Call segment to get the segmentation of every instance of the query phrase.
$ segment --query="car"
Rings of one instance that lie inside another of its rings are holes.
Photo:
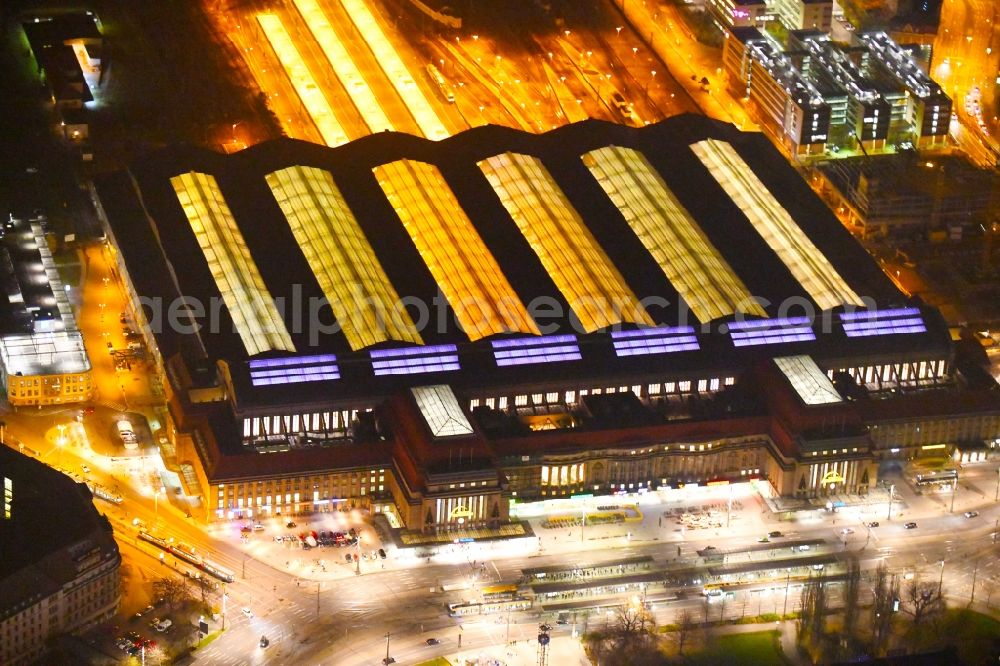
[[[854,533],[854,529],[847,527],[849,528],[844,528],[841,530],[841,534],[846,535],[852,534]]]
[[[298,525],[293,521],[289,521],[286,523],[286,527],[289,528],[294,528]]]
[[[169,630],[172,626],[172,620],[168,619],[164,619],[155,626],[156,631],[163,633]]]
[[[697,555],[704,557],[708,555],[717,550],[715,546],[707,546],[702,549],[697,551]]]
[[[378,550],[378,554],[381,559],[386,559],[386,553],[384,549],[383,548],[379,548]]]
[[[135,613],[134,618],[137,619],[143,617],[148,614],[154,610],[154,606],[148,605],[147,607]]]
[[[770,541],[768,536],[762,536],[764,537],[760,537],[757,541],[760,543],[767,543]]]
[[[253,613],[249,607],[244,607],[242,608],[241,609],[241,613],[249,619],[253,617]]]
[[[253,531],[261,531],[265,530],[265,526],[261,523],[255,523],[253,526]]]
[[[914,529],[918,526],[916,522],[908,522],[904,524],[904,529]]]
[[[876,528],[880,526],[880,523],[877,521],[872,521],[868,523],[868,527],[871,528]]]
[[[81,470],[82,470],[84,474],[89,474],[91,471],[89,467],[85,464],[81,464]]]
[[[358,536],[358,533],[356,529],[352,527],[352,528],[349,529],[348,533],[351,538],[354,538]]]
[[[973,518],[978,516],[980,512],[976,511],[968,511],[963,514],[967,518]]]
[[[442,642],[438,639],[434,638],[428,638],[425,642],[426,646],[430,646],[438,645]]]
[[[268,647],[269,643],[269,641],[266,636],[262,635],[261,636],[258,643],[258,644],[260,648],[264,648]]]
[[[779,538],[783,537],[783,533],[779,531],[772,531],[767,534],[771,538]]]
[[[396,662],[395,658],[390,656],[391,657],[386,657],[382,659],[382,664],[386,665],[390,664],[394,664]]]
[[[151,628],[155,628],[160,622],[160,618],[158,617],[154,617],[147,625]]]

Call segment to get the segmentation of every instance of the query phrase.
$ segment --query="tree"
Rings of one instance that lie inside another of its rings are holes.
[[[876,570],[875,580],[873,588],[874,595],[872,611],[873,641],[873,653],[877,655],[883,652],[887,643],[891,629],[892,616],[896,599],[899,597],[899,584],[895,574],[890,574],[885,563],[881,562]]]
[[[860,592],[861,574],[860,567],[856,556],[850,556],[846,563],[847,569],[844,584],[844,611],[843,634],[849,638],[854,638],[858,616],[858,608]]]
[[[914,625],[919,627],[923,621],[943,613],[945,606],[941,588],[938,584],[932,581],[922,581],[918,578],[911,581],[906,587],[903,598],[905,611],[913,617]]]
[[[176,606],[190,598],[190,592],[187,579],[183,578],[164,577],[153,582],[153,592],[154,598],[163,599],[171,610]]]
[[[690,609],[684,608],[678,614],[676,618],[676,637],[678,648],[678,654],[682,657],[685,644],[697,628],[697,623],[693,614]]]

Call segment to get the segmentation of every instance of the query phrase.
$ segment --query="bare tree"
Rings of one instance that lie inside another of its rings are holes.
[[[873,639],[873,653],[878,654],[884,651],[890,634],[892,617],[895,602],[899,595],[899,584],[895,574],[890,574],[885,563],[881,562],[876,570],[875,582],[873,590],[874,596],[872,611]]]
[[[182,578],[164,577],[154,581],[152,586],[154,598],[163,599],[171,610],[176,606],[190,598],[190,592],[187,579]]]
[[[844,611],[843,634],[849,638],[854,638],[858,616],[858,608],[860,592],[861,574],[860,567],[856,556],[850,556],[846,563],[847,569],[844,584]]]
[[[914,625],[919,626],[924,620],[942,613],[946,609],[940,585],[932,581],[922,581],[914,578],[906,587],[903,598],[905,611],[913,617]]]
[[[814,641],[818,641],[824,633],[825,625],[825,617],[827,610],[826,576],[810,576],[803,589],[801,600],[801,609],[799,627],[800,639],[808,638]]]
[[[693,614],[689,609],[685,608],[680,611],[676,618],[677,631],[676,632],[676,638],[678,646],[678,654],[682,656],[685,644],[697,628],[697,623]]]

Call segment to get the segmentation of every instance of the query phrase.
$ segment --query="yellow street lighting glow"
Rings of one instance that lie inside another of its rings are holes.
[[[641,152],[628,148],[609,146],[588,152],[583,157],[583,161],[632,229],[699,320],[705,322],[740,312],[767,317],[765,310],[754,301],[747,288]]]
[[[324,53],[331,66],[370,130],[374,133],[394,129],[368,84],[363,77],[316,0],[295,0],[295,5]]]
[[[423,344],[421,337],[376,256],[374,251],[329,172],[313,167],[293,166],[266,175],[266,180],[338,321],[352,349],[357,350],[385,341],[394,340]]]
[[[171,183],[204,256],[221,295],[249,356],[272,350],[296,351],[291,338],[253,259],[242,235],[214,177],[208,173],[189,172],[171,178]]]
[[[431,164],[410,160],[401,160],[373,168],[375,176],[456,315],[461,326],[472,341],[499,333],[541,334],[539,330],[437,168]]]
[[[922,451],[923,450],[927,450],[942,449],[946,448],[946,444],[937,444],[933,445],[925,445],[921,446]]]
[[[797,224],[788,212],[776,199],[729,143],[713,139],[706,139],[690,146],[692,150],[754,227],[821,309],[825,310],[844,304],[865,305],[862,301]]]
[[[324,142],[329,146],[334,147],[347,143],[349,139],[334,114],[332,109],[314,79],[278,16],[274,14],[257,14],[256,17],[273,49],[304,106],[317,128]]]
[[[395,49],[386,37],[381,28],[363,0],[341,0],[342,4],[356,27],[363,37],[386,75],[406,105],[424,136],[429,139],[438,140],[446,138],[450,135],[407,69]]]
[[[491,157],[478,163],[497,195],[588,333],[623,322],[652,325],[652,321],[620,273],[600,247],[576,211],[541,162],[536,157],[508,152]]]

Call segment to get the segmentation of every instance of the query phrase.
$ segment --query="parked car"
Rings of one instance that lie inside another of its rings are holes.
[[[980,512],[976,511],[968,511],[964,513],[964,514],[966,518],[973,518],[978,516]]]
[[[172,620],[168,619],[164,619],[154,626],[157,631],[162,633],[168,631],[172,626]]]
[[[910,530],[908,529],[913,529],[917,527],[917,523],[913,522],[908,522],[904,524],[904,528]]]
[[[378,551],[377,551],[381,559],[386,559],[386,553],[384,549],[379,547]]]
[[[429,638],[425,640],[426,645],[431,646],[438,645],[442,642],[438,639],[434,638]]]
[[[135,613],[134,618],[138,619],[148,614],[154,610],[154,606],[148,605],[147,607]]]
[[[253,617],[253,613],[249,607],[244,607],[242,608],[241,609],[241,613],[249,619]]]
[[[294,528],[298,525],[293,521],[289,521],[286,523],[286,527],[289,528]]]
[[[767,534],[771,538],[779,538],[783,537],[783,533],[779,531],[772,531]]]
[[[873,521],[868,523],[868,527],[870,528],[874,528],[879,527],[880,523],[877,521]]]

